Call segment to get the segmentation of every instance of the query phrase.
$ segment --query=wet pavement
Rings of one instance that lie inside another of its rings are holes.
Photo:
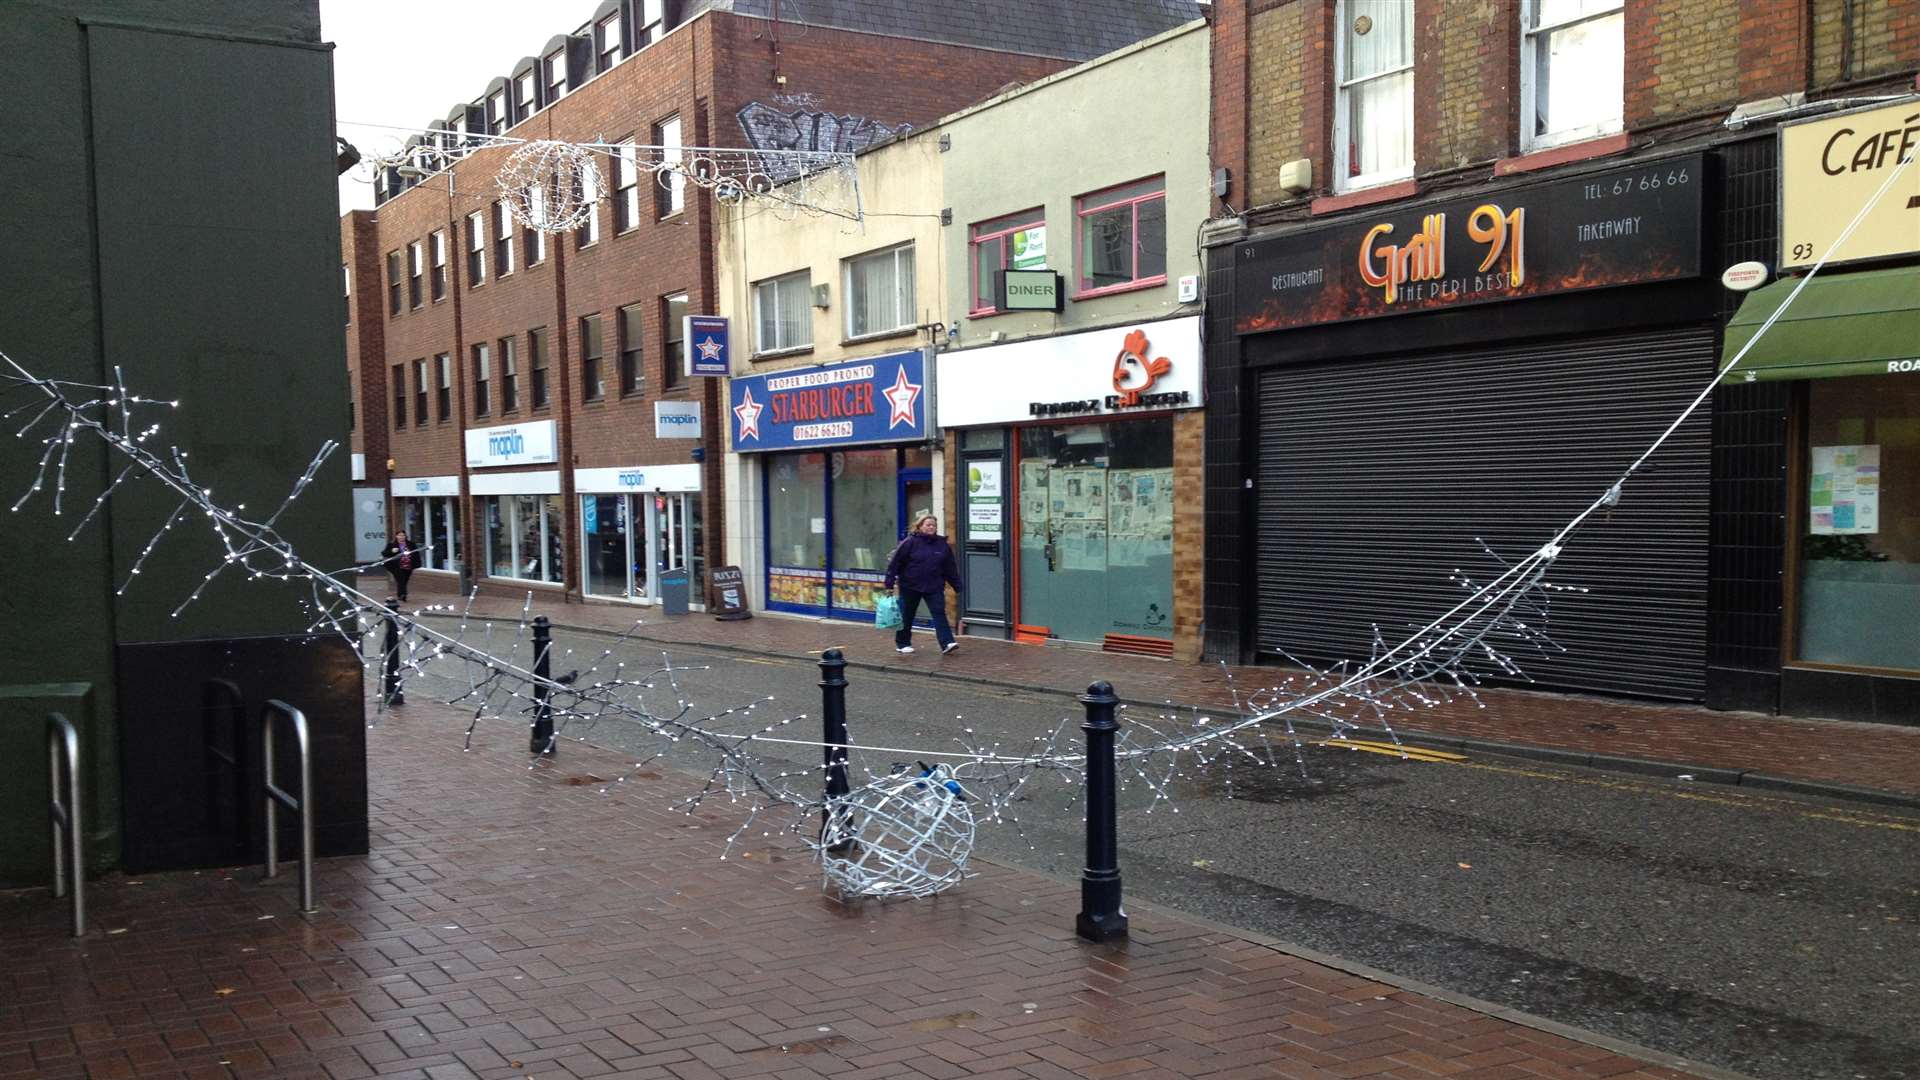
[[[1678,1077],[1637,1053],[1328,967],[1250,936],[1146,906],[1134,911],[1131,940],[1096,947],[1072,936],[1073,885],[986,861],[960,889],[926,902],[844,904],[825,895],[805,853],[776,842],[717,856],[737,817],[712,804],[689,816],[671,809],[691,777],[657,767],[612,786],[595,780],[631,770],[626,756],[576,743],[529,769],[521,731],[498,726],[462,753],[463,716],[416,694],[369,732],[372,853],[321,863],[319,915],[298,915],[291,875],[264,886],[248,871],[105,878],[94,886],[94,931],[78,942],[65,938],[62,909],[41,891],[0,895],[0,1076],[71,1077],[624,1077],[669,1080],[929,1077],[1035,1080],[1072,1076],[1315,1077]]]
[[[1919,1077],[1920,1038],[1911,1034],[1920,968],[1920,812],[1472,755],[1459,762],[1425,762],[1308,746],[1303,774],[1284,745],[1276,768],[1233,769],[1232,798],[1217,774],[1176,785],[1174,803],[1155,806],[1138,784],[1127,793],[1120,831],[1127,894],[1392,974],[1745,1073],[1768,1078]],[[854,741],[892,747],[948,748],[959,735],[1013,744],[1079,716],[1071,698],[973,686],[937,686],[906,672],[851,671],[848,699]],[[818,711],[813,663],[684,650],[672,652],[685,696],[710,708],[772,695],[772,717]],[[1017,808],[1018,824],[982,830],[980,850],[990,857],[1071,880],[1078,875],[1082,842],[1077,789],[1040,781]],[[564,668],[607,649],[604,637],[560,633]],[[598,743],[633,746],[616,724],[585,733]],[[855,766],[883,773],[898,755],[861,754]],[[658,648],[631,643],[619,653],[631,663],[660,657]],[[768,752],[803,767],[818,753],[797,747]],[[1149,710],[1125,709],[1122,722],[1156,722]]]

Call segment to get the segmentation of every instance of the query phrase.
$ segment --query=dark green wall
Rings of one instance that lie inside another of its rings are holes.
[[[338,250],[330,53],[320,45],[317,0],[164,0],[62,3],[9,0],[0,7],[0,96],[12,104],[8,151],[0,154],[0,297],[0,348],[41,375],[104,383],[118,364],[137,393],[182,401],[159,439],[189,448],[195,476],[221,500],[269,512],[326,438],[345,440],[345,363],[338,309]],[[13,557],[0,563],[0,745],[33,751],[0,755],[0,886],[46,881],[45,776],[40,727],[47,707],[63,707],[81,727],[89,762],[91,835],[96,867],[117,862],[118,769],[140,766],[116,761],[116,649],[138,643],[298,633],[307,625],[291,586],[223,579],[177,619],[169,615],[220,557],[202,518],[177,527],[123,597],[113,593],[177,501],[150,483],[121,489],[107,515],[70,543],[65,536],[117,466],[87,444],[69,462],[68,516],[56,519],[45,502],[30,504],[6,522]],[[348,563],[348,456],[342,451],[279,526],[307,558],[326,566]],[[9,505],[28,486],[38,459],[23,442],[0,448],[0,494]]]

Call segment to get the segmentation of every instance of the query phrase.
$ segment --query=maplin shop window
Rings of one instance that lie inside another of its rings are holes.
[[[1920,378],[1890,374],[1808,380],[1798,565],[1796,660],[1811,663],[1907,671],[1920,670],[1920,536]]]

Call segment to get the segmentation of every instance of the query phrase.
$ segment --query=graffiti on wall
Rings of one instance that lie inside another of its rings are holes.
[[[904,123],[890,125],[867,117],[821,109],[811,97],[780,98],[773,104],[756,100],[739,110],[737,118],[748,144],[759,150],[803,150],[843,153],[854,153],[884,139],[910,131],[912,125]],[[785,162],[771,163],[765,170],[777,179],[784,179],[798,171],[798,166]]]

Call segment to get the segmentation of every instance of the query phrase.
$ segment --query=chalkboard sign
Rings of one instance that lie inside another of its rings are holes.
[[[751,613],[747,608],[747,600],[743,573],[738,566],[717,567],[710,573],[709,590],[709,608],[718,620],[729,621],[751,618]]]

